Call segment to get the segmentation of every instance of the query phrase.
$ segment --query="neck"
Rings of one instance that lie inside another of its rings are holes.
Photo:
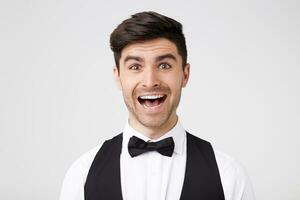
[[[136,130],[147,137],[154,140],[159,138],[165,134],[173,128],[177,123],[178,119],[177,115],[173,116],[175,117],[170,118],[170,120],[164,124],[160,126],[155,127],[151,127],[145,126],[139,123],[140,124],[133,123],[131,119],[129,117],[129,125]]]

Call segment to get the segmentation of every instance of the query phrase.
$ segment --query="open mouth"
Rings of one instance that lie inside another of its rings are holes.
[[[155,107],[161,105],[165,100],[167,96],[168,95],[161,94],[159,95],[143,95],[138,97],[138,99],[139,103],[145,107]]]

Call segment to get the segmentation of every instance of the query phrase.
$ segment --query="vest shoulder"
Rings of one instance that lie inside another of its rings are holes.
[[[209,146],[212,144],[210,142],[199,137],[186,131],[187,138],[188,138],[193,141],[199,143],[204,144]]]
[[[213,151],[219,170],[221,174],[226,174],[230,176],[231,176],[232,179],[235,179],[236,177],[240,177],[245,175],[245,170],[241,163],[226,153],[223,152],[216,148],[215,147],[215,146],[208,141],[205,140],[186,131],[188,139],[189,138],[197,144],[202,145],[200,146],[205,146]]]
[[[123,133],[118,133],[120,134],[116,135],[110,139],[106,140],[103,144],[104,145],[106,143],[110,143],[115,141],[118,140],[122,139],[123,135]]]
[[[96,146],[84,153],[73,162],[69,170],[70,172],[70,169],[79,168],[87,168],[89,169],[95,157],[100,150],[102,148],[108,144],[112,142],[121,138],[122,138],[122,133],[119,134],[110,139],[106,140],[105,141],[101,143],[101,142]]]

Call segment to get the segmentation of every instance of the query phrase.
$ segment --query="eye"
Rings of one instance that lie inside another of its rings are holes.
[[[161,63],[159,66],[160,69],[168,69],[172,67],[167,63]]]
[[[138,70],[142,67],[138,64],[134,64],[130,66],[129,69],[132,70]]]

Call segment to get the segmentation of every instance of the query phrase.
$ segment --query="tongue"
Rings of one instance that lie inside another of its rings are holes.
[[[160,100],[158,99],[154,100],[145,100],[144,105],[145,103],[145,106],[149,107],[153,107],[159,105],[160,104]]]

